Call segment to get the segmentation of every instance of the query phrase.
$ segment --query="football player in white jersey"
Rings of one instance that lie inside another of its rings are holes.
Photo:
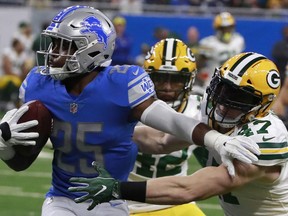
[[[111,197],[111,193],[117,194],[122,198],[138,201],[141,196],[145,196],[145,202],[156,204],[181,204],[204,199],[217,195],[226,216],[261,215],[272,215],[283,216],[288,214],[288,133],[282,121],[270,110],[280,90],[280,75],[274,63],[262,55],[250,52],[238,54],[226,61],[215,73],[211,81],[201,107],[202,122],[207,122],[215,129],[231,136],[240,135],[248,137],[256,141],[262,153],[258,156],[259,161],[252,164],[246,164],[234,159],[236,172],[234,177],[229,176],[217,153],[208,147],[209,154],[206,167],[189,176],[174,176],[157,178],[139,182],[121,182],[111,179],[107,173],[100,166],[94,165],[100,173],[100,177],[92,179],[73,179],[74,182],[89,183],[87,187],[73,189],[77,191],[84,191],[89,193],[84,200],[91,198],[96,203],[101,203],[104,198]],[[167,134],[163,137],[150,136],[147,145],[159,144],[163,146],[171,144],[176,147],[175,142],[182,142]],[[100,191],[101,185],[105,185],[109,189]],[[133,194],[127,192],[133,189]]]
[[[200,104],[201,96],[191,95],[190,94],[197,71],[195,59],[194,55],[189,47],[180,40],[172,38],[168,38],[160,41],[153,46],[145,59],[144,68],[149,74],[155,86],[156,93],[158,98],[164,101],[174,109],[179,112],[192,117],[198,113],[200,108]],[[143,137],[135,129],[135,137],[134,141],[138,144],[141,151],[138,154],[134,168],[129,177],[129,181],[147,180],[151,178],[174,175],[179,176],[186,176],[188,169],[188,159],[191,157],[194,146],[187,147],[181,150],[175,151],[169,154],[149,154],[151,150],[145,148],[145,143],[141,145]],[[157,215],[170,216],[177,214],[177,215],[190,216],[188,215],[199,216],[204,215],[195,203],[184,204],[179,206],[161,205],[155,205],[130,201],[128,203],[130,215],[137,216]],[[156,153],[160,150],[155,149],[152,153]],[[154,132],[157,133],[156,129]]]
[[[212,35],[204,38],[199,41],[199,58],[197,59],[198,63],[199,74],[198,78],[205,77],[205,80],[202,80],[203,86],[203,94],[212,77],[215,67],[218,67],[224,63],[229,58],[244,51],[245,47],[245,41],[242,35],[235,31],[236,22],[234,18],[231,13],[227,12],[222,12],[214,17],[213,26],[216,35]]]

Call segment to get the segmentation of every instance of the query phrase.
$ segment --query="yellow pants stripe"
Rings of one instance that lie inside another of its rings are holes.
[[[179,205],[170,208],[154,211],[142,213],[138,213],[130,214],[130,216],[205,216],[205,215],[197,205],[192,203],[187,204]]]

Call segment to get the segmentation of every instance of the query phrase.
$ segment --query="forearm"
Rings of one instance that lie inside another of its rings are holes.
[[[194,143],[198,145],[204,145],[204,135],[212,129],[210,128],[196,119],[192,118],[180,113],[178,113],[162,101],[156,101],[145,110],[141,117],[141,121],[145,124],[149,126],[159,130],[173,135],[180,139],[190,143]]]
[[[133,136],[133,141],[137,144],[139,149],[142,153],[153,154],[167,154],[177,150],[179,150],[189,146],[191,144],[187,142],[182,140],[181,140],[174,136],[155,129],[147,126],[141,126],[143,125],[135,127],[135,128]]]
[[[189,193],[187,182],[188,178],[190,177],[186,177],[182,176],[183,177],[175,176],[171,176],[169,177],[157,178],[148,180],[147,182],[146,195],[145,202],[153,204],[174,205],[184,204],[194,200],[192,193]]]
[[[216,195],[223,194],[229,192],[233,185],[231,182],[233,181],[229,176],[225,167],[221,166],[222,167],[208,167],[200,170],[190,176],[174,176],[151,179],[147,181],[145,196],[145,202],[153,204],[170,204],[175,205],[187,203],[192,201],[203,200],[211,197]],[[140,192],[137,188],[133,188],[133,192],[134,196],[127,197],[126,195],[120,197],[124,199],[139,201],[136,196],[136,194],[143,193],[143,187]],[[129,190],[129,183],[125,182],[125,191]]]
[[[146,201],[144,201],[148,203],[161,204],[170,204],[175,205],[187,203],[193,201],[205,200],[213,196],[218,195],[229,192],[229,185],[231,181],[229,176],[225,167],[220,168],[214,167],[207,167],[198,171],[192,175],[183,177],[177,176],[152,179],[147,182],[146,197]]]
[[[175,151],[180,150],[181,150],[190,146],[192,144],[184,140],[181,140],[175,136],[165,133],[165,135],[161,138],[161,142],[163,145],[161,154],[168,154]]]
[[[138,146],[139,151],[143,152],[141,153],[152,154],[156,154],[160,152],[162,152],[163,145],[160,143],[161,139],[165,134],[165,133],[152,128],[147,126],[142,125],[140,126],[136,126],[133,135],[133,140]]]
[[[25,170],[30,167],[33,162],[34,162],[38,155],[39,154],[35,154],[28,156],[23,156],[25,155],[15,153],[15,154],[11,159],[7,160],[3,160],[9,167],[15,171],[21,171]]]

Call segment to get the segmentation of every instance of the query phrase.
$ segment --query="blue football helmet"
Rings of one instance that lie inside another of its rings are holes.
[[[88,6],[72,6],[63,10],[54,17],[50,25],[41,34],[41,43],[40,51],[37,52],[37,57],[40,55],[44,55],[45,61],[45,67],[39,67],[40,73],[52,76],[52,78],[59,80],[63,80],[69,77],[75,76],[93,71],[97,66],[106,66],[110,64],[112,55],[115,47],[115,41],[116,35],[114,27],[112,23],[108,18],[108,17],[98,10]],[[49,59],[52,56],[64,56],[66,59],[65,64],[61,67],[53,67],[49,65]],[[53,53],[53,40],[59,39],[61,44],[57,53]],[[77,50],[72,53],[69,50],[65,55],[61,54],[61,50],[70,49]],[[52,42],[48,47],[47,44],[52,40]]]

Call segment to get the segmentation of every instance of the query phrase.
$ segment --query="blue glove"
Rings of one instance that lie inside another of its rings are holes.
[[[94,161],[92,165],[96,171],[99,175],[99,176],[94,178],[72,177],[69,181],[72,183],[78,183],[83,185],[81,186],[73,187],[69,187],[68,190],[70,192],[84,192],[88,193],[84,195],[73,200],[77,203],[79,203],[84,202],[88,200],[92,200],[92,201],[91,205],[86,209],[91,210],[97,205],[104,202],[109,202],[110,200],[119,199],[120,197],[120,182],[111,177],[109,173],[101,166]]]

